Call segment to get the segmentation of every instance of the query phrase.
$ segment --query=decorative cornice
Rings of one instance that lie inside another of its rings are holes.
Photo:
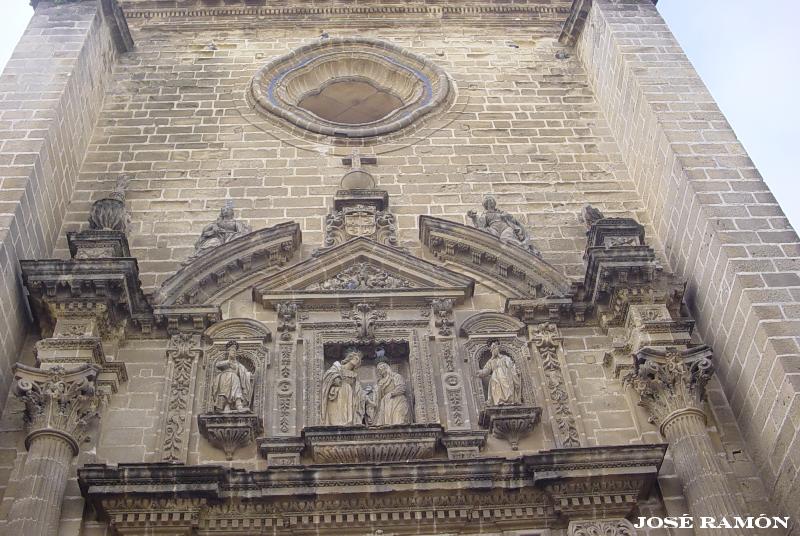
[[[183,266],[172,276],[165,281],[155,295],[155,302],[160,305],[210,304],[229,288],[240,289],[244,280],[271,268],[283,266],[290,260],[301,244],[301,235],[299,225],[293,222],[289,222],[252,232],[219,246],[197,258],[187,265]]]
[[[79,484],[84,496],[115,529],[146,527],[149,519],[160,519],[159,513],[187,512],[187,518],[181,516],[180,526],[200,526],[220,530],[234,518],[253,527],[277,527],[273,532],[282,534],[299,527],[333,529],[373,523],[372,514],[386,527],[399,527],[408,524],[407,517],[393,517],[392,512],[402,511],[416,519],[445,522],[435,514],[440,511],[460,524],[474,518],[524,528],[564,527],[569,519],[628,516],[639,499],[646,497],[657,476],[667,445],[632,445],[546,451],[513,459],[480,457],[456,460],[429,460],[396,462],[277,466],[254,472],[209,465],[195,466],[152,464],[87,465],[79,470]],[[297,519],[292,528],[277,525],[279,519]],[[504,515],[507,508],[522,508],[522,514]],[[458,512],[466,508],[471,513],[465,518]]]
[[[324,251],[318,255],[265,278],[253,288],[254,301],[272,309],[275,303],[288,301],[298,303],[300,309],[312,308],[321,304],[335,304],[349,308],[352,303],[392,299],[394,304],[414,303],[419,305],[428,304],[430,299],[438,297],[451,298],[459,302],[472,295],[474,282],[470,278],[443,268],[398,249],[386,246],[364,237],[359,237]],[[359,284],[356,288],[337,288],[343,285],[325,283],[333,280],[338,281],[351,276],[356,265],[368,266],[368,273],[385,279],[386,286],[376,283]]]
[[[157,8],[155,2],[124,2],[127,19],[176,19],[180,20],[210,18],[251,18],[273,24],[283,22],[295,25],[317,24],[321,19],[330,22],[339,19],[345,22],[373,20],[377,17],[389,17],[393,20],[419,21],[423,23],[454,21],[461,23],[468,21],[483,24],[507,24],[512,21],[515,25],[528,23],[541,24],[543,19],[555,23],[561,22],[569,12],[566,1],[557,6],[549,3],[528,2],[511,5],[499,2],[495,5],[491,2],[470,5],[466,3],[458,5],[429,5],[409,3],[397,3],[393,5],[383,2],[372,5],[331,5],[265,6],[219,6],[175,7]]]
[[[420,240],[439,261],[450,262],[476,275],[481,279],[489,279],[499,288],[506,289],[513,298],[530,298],[550,296],[566,296],[574,293],[572,282],[567,279],[556,269],[529,251],[517,246],[500,241],[497,237],[485,231],[448,220],[427,216],[419,216]]]

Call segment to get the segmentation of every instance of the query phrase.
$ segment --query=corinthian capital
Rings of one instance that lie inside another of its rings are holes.
[[[636,355],[635,370],[625,379],[640,395],[640,405],[648,409],[652,422],[658,426],[663,435],[666,427],[673,418],[686,413],[695,413],[705,418],[702,408],[702,403],[705,396],[705,386],[713,374],[712,351],[707,345],[684,350],[670,349],[664,351],[647,348],[640,350]]]
[[[100,366],[87,364],[67,370],[59,366],[46,369],[35,368],[18,363],[14,367],[15,380],[14,392],[25,404],[24,418],[29,430],[26,442],[26,448],[36,436],[48,434],[60,436],[70,444],[74,455],[77,455],[81,443],[92,420],[98,417],[98,410],[101,399],[95,388],[95,381],[100,370]]]

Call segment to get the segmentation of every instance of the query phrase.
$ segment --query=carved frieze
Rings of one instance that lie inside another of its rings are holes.
[[[166,354],[168,359],[167,374],[167,399],[165,414],[163,418],[160,446],[162,461],[176,463],[186,463],[186,456],[191,425],[191,411],[195,388],[196,366],[202,353],[199,347],[200,340],[199,336],[187,333],[172,335]]]
[[[128,464],[117,466],[89,465],[79,469],[79,488],[102,520],[108,520],[113,530],[131,532],[153,530],[164,516],[173,534],[181,527],[200,527],[205,534],[229,533],[232,527],[247,527],[246,531],[279,534],[295,534],[298,530],[330,533],[374,530],[375,524],[395,532],[407,532],[410,524],[426,528],[426,533],[462,532],[466,523],[490,524],[508,531],[538,528],[563,528],[566,520],[577,520],[623,518],[631,514],[638,501],[648,496],[664,455],[666,445],[634,445],[539,452],[509,460],[499,458],[384,462],[377,464],[329,464],[314,466],[291,465],[268,471],[246,471],[218,466],[168,466],[148,464]],[[179,487],[195,499],[176,498],[174,490]],[[121,485],[131,492],[123,498],[118,494]],[[247,501],[229,500],[246,495]],[[306,492],[299,495],[298,484]]]
[[[553,429],[557,445],[561,447],[580,447],[580,438],[571,401],[575,398],[570,395],[567,386],[560,356],[558,351],[561,344],[561,340],[556,324],[546,323],[532,329],[532,339],[540,357],[540,365],[544,375],[544,379],[548,397]]]
[[[386,270],[366,262],[361,262],[347,268],[335,275],[323,281],[310,285],[307,290],[352,290],[375,289],[388,289],[411,288],[415,286],[408,280],[390,273]]]
[[[303,432],[304,439],[315,462],[320,463],[359,463],[368,462],[373,463],[425,459],[431,457],[442,434],[441,425],[399,425],[374,428],[333,427],[306,427]]]
[[[411,255],[399,249],[387,247],[366,238],[359,237],[323,252],[318,255],[275,274],[254,285],[254,300],[272,310],[275,303],[288,302],[297,303],[300,310],[319,310],[349,308],[355,303],[373,303],[377,301],[390,300],[395,308],[429,306],[430,300],[438,297],[454,299],[458,303],[472,294],[474,284],[471,279]]]

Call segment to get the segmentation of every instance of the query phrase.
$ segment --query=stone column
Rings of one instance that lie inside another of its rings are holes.
[[[664,352],[646,347],[637,353],[636,368],[629,380],[640,396],[642,405],[649,411],[652,419],[669,443],[677,473],[683,484],[683,489],[690,509],[695,519],[696,534],[745,535],[744,529],[722,529],[700,528],[700,516],[731,519],[735,516],[745,516],[745,509],[738,501],[726,475],[726,467],[718,455],[706,431],[706,417],[702,407],[706,385],[713,372],[710,347],[702,346],[693,349],[683,350],[670,349]]]
[[[92,420],[98,416],[100,398],[95,389],[95,381],[100,370],[99,366],[86,364],[68,371],[61,367],[38,369],[19,364],[15,366],[15,393],[25,404],[25,420],[29,430],[25,442],[28,454],[20,475],[20,485],[8,517],[7,533],[31,536],[57,536],[63,498],[72,458],[77,455],[87,429]]]

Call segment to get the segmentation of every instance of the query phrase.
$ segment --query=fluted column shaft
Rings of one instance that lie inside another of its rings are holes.
[[[745,529],[737,528],[724,528],[714,529],[701,527],[701,516],[713,517],[717,521],[724,517],[731,521],[736,516],[745,515],[734,495],[725,473],[726,469],[718,456],[706,430],[705,417],[700,410],[688,410],[673,417],[662,425],[662,431],[669,442],[677,473],[683,485],[684,493],[694,517],[695,532],[699,535],[742,536],[746,534]]]
[[[8,534],[31,536],[57,536],[63,497],[66,486],[71,461],[74,455],[73,446],[65,437],[57,434],[44,432],[31,437],[27,458],[22,470],[16,499],[12,505],[9,515]]]

